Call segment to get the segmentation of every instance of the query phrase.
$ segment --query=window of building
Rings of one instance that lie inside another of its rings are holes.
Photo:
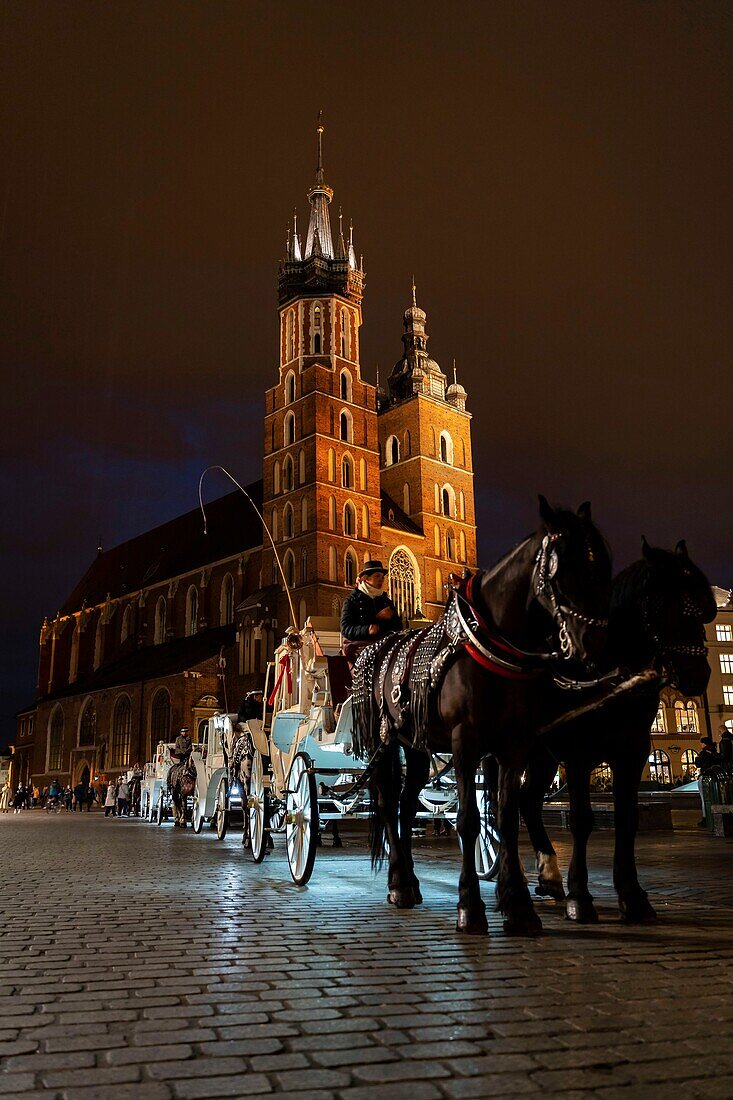
[[[440,602],[444,599],[443,580],[442,572],[440,568],[436,568],[435,575],[436,601]]]
[[[438,487],[437,482],[434,486],[434,509],[436,513],[441,513],[441,499],[439,485]]]
[[[440,458],[442,462],[452,465],[453,463],[453,442],[450,434],[446,431],[442,431],[440,435]]]
[[[733,674],[733,654],[727,653],[725,654],[720,654],[719,657],[721,673],[728,675]]]
[[[651,728],[651,733],[660,733],[665,734],[667,730],[666,716],[664,707],[661,703],[658,708],[657,713]]]
[[[351,413],[347,410],[342,410],[339,417],[340,429],[340,440],[350,443],[353,442],[353,419]]]
[[[350,372],[344,369],[340,374],[340,394],[341,400],[352,402],[352,380]]]
[[[727,706],[733,706],[733,685],[723,685],[723,694],[724,704]]]
[[[307,498],[303,497],[301,501],[301,532],[306,532],[308,529],[308,505]]]
[[[166,742],[170,739],[171,716],[171,707],[170,696],[166,688],[160,688],[154,696],[151,707],[151,739],[153,748],[161,741]]]
[[[405,513],[409,516],[411,512],[410,485],[406,482],[403,487],[403,509]]]
[[[306,482],[306,458],[304,449],[301,449],[299,453],[298,466],[299,464],[299,484],[302,485]]]
[[[368,539],[370,534],[369,510],[366,504],[362,506],[362,539]]]
[[[353,461],[350,455],[347,454],[343,456],[342,463],[342,484],[343,488],[350,489],[354,487],[354,470]]]
[[[285,417],[284,422],[284,446],[292,445],[295,441],[295,417],[293,412],[288,412]]]
[[[465,496],[463,490],[460,490],[458,499],[459,503],[459,518],[464,522],[466,518],[465,501]]]
[[[49,725],[48,772],[58,771],[62,770],[63,754],[64,717],[62,708],[58,705],[52,713]]]
[[[163,644],[166,639],[166,602],[165,597],[161,596],[156,603],[154,627],[154,644]]]
[[[112,726],[112,738],[110,767],[119,767],[123,768],[129,765],[131,730],[131,704],[128,695],[120,695],[117,700],[114,707]]]
[[[398,438],[392,434],[387,440],[385,449],[386,461],[386,465],[390,466],[399,462],[400,460],[400,444]]]
[[[220,604],[220,625],[226,625],[234,622],[234,581],[232,575],[227,573],[224,578],[221,589]]]
[[[727,624],[716,624],[715,628],[716,634],[716,640],[722,642],[733,641],[733,625]]]
[[[419,604],[419,572],[414,559],[406,549],[399,547],[390,556],[388,577],[389,581],[389,594],[402,618],[408,621],[414,617]]]
[[[451,529],[446,532],[446,558],[450,561],[455,561],[456,555],[456,545],[455,534]]]
[[[409,430],[406,430],[403,437],[404,453],[405,457],[409,457],[411,454],[411,435]]]
[[[674,705],[676,728],[677,732],[695,734],[699,733],[699,728],[697,714],[697,708],[692,700],[685,701],[681,700],[677,700]]]
[[[336,583],[338,579],[337,574],[337,554],[335,546],[329,546],[329,580]]]
[[[441,491],[441,510],[444,515],[451,517],[455,516],[455,493],[451,485],[444,485]]]
[[[319,303],[315,303],[312,309],[312,331],[311,335],[312,343],[312,354],[321,354],[322,348],[322,310]]]
[[[440,532],[438,526],[436,525],[433,532],[434,536],[434,552],[436,557],[441,557],[441,547]]]
[[[328,517],[329,530],[336,531],[336,512],[337,506],[335,497],[331,496],[329,499],[329,519]]]
[[[686,782],[695,781],[698,775],[698,770],[695,765],[695,761],[697,754],[696,749],[687,749],[682,752],[681,757],[682,778]]]
[[[366,491],[367,487],[367,467],[365,459],[362,456],[359,461],[359,486],[362,491]]]
[[[294,526],[293,509],[289,502],[285,507],[283,515],[283,538],[288,539],[292,538],[294,533]]]
[[[295,575],[295,561],[294,556],[290,550],[288,550],[285,555],[283,565],[286,583],[289,588],[293,588],[296,582]]]
[[[356,537],[356,511],[353,503],[348,502],[344,505],[343,518],[343,527],[344,535],[351,537]]]
[[[81,716],[79,724],[78,745],[85,746],[93,745],[95,742],[97,718],[96,711],[93,701],[89,699],[84,706]]]
[[[186,603],[185,632],[186,636],[192,636],[197,632],[198,626],[198,610],[199,602],[198,589],[193,585],[188,588]]]
[[[294,484],[294,467],[293,460],[291,455],[287,455],[283,464],[283,491],[288,492],[292,491]]]
[[[465,562],[467,557],[466,538],[463,529],[459,533],[459,561]]]
[[[671,785],[673,781],[673,777],[669,755],[663,750],[657,749],[650,754],[648,760],[651,781],[667,786]]]
[[[296,382],[295,373],[291,371],[286,375],[285,386],[285,399],[287,404],[291,404],[295,400]]]
[[[274,464],[273,473],[273,488],[275,494],[279,494],[281,490],[281,468],[279,460],[276,460]]]
[[[329,448],[328,455],[328,480],[332,483],[336,481],[336,456],[333,448]]]
[[[345,584],[348,586],[354,586],[356,582],[356,578],[358,573],[358,562],[355,553],[350,549],[346,551],[345,560]]]

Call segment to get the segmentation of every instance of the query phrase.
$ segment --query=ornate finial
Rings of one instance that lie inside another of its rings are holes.
[[[317,175],[319,182],[322,182],[323,169],[322,156],[322,135],[324,131],[323,120],[323,109],[319,110],[317,130]]]
[[[413,307],[417,307],[416,298],[416,287],[413,273],[412,280],[412,303]]]
[[[352,247],[353,245],[353,220],[350,219],[349,228],[349,246]]]
[[[339,205],[338,217],[339,223],[339,233],[341,234],[343,233],[342,216],[342,209]]]
[[[453,359],[453,369],[454,381],[454,385],[457,385],[457,378],[456,361],[454,357]]]
[[[380,383],[380,379],[379,364],[377,364],[376,371],[376,389],[379,390]]]
[[[295,206],[293,209],[293,232],[296,237],[297,235],[297,209]]]

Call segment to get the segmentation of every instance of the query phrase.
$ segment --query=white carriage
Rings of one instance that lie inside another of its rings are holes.
[[[208,722],[203,742],[193,750],[191,761],[196,770],[196,785],[193,797],[192,819],[194,831],[200,833],[207,819],[216,829],[217,839],[225,838],[231,816],[243,813],[244,792],[238,778],[232,776],[229,766],[236,737],[235,728],[237,715],[217,713]]]
[[[351,699],[345,692],[344,660],[340,654],[340,636],[327,620],[309,620],[302,632],[290,631],[268,667],[264,698],[272,703],[270,716],[265,702],[262,721],[248,723],[254,747],[248,803],[248,828],[253,858],[259,863],[265,856],[270,834],[284,834],[291,877],[297,885],[305,885],[312,874],[320,828],[327,822],[369,817],[366,763],[353,755],[353,733]],[[445,820],[455,826],[459,800],[448,757],[434,759],[430,782],[422,793],[418,819],[425,821]],[[498,855],[498,840],[482,776],[477,776],[477,791],[483,824],[477,846],[477,868],[481,878],[494,877]]]
[[[141,816],[144,821],[156,821],[159,825],[166,819],[168,810],[167,778],[170,768],[175,761],[171,754],[174,748],[174,743],[160,741],[157,745],[153,760],[145,763],[141,785]]]

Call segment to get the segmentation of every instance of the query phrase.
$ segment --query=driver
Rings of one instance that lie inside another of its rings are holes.
[[[192,751],[192,742],[189,733],[189,727],[182,726],[175,741],[174,752],[180,762],[184,763],[187,762]]]
[[[382,638],[387,634],[400,630],[402,624],[395,605],[384,591],[386,572],[380,560],[367,561],[358,577],[356,586],[344,602],[341,617],[342,652],[352,666],[366,645]]]

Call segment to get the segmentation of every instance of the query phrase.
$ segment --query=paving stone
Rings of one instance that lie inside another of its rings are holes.
[[[271,1086],[267,1078],[262,1074],[247,1073],[239,1075],[222,1077],[217,1076],[173,1083],[173,1095],[180,1100],[204,1100],[204,1098],[229,1097],[243,1098],[248,1096],[271,1093]]]

